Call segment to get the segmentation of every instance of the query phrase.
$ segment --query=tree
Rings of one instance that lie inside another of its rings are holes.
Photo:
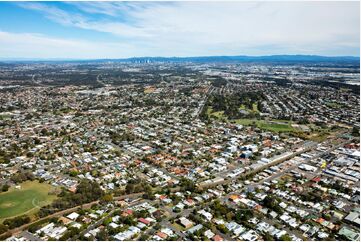
[[[153,197],[152,190],[151,186],[143,181],[139,182],[139,180],[138,180],[133,179],[129,180],[125,188],[125,190],[126,194],[142,192],[146,192],[149,197],[149,199],[152,199]]]
[[[196,188],[196,187],[193,181],[190,180],[185,178],[182,178],[180,181],[180,186],[181,186],[183,191],[187,191],[194,192]]]
[[[234,216],[236,216],[232,213],[234,212],[228,212],[226,215],[227,222],[228,221],[232,221]]]
[[[275,240],[272,238],[274,237],[269,234],[270,233],[265,233],[263,236],[263,239],[266,241],[270,241]]]
[[[92,182],[88,180],[82,180],[77,187],[77,189],[75,195],[78,195],[76,194],[82,195],[79,197],[85,198],[82,200],[86,200],[83,202],[89,202],[94,201],[98,199],[104,195],[104,191],[102,190],[97,182]]]
[[[44,128],[40,131],[41,135],[46,136],[48,133],[47,129]]]
[[[359,137],[360,133],[360,131],[359,127],[354,126],[352,129],[352,135],[356,137]]]
[[[144,192],[143,198],[151,200],[153,200],[155,197],[153,193],[152,188],[151,186],[147,184],[146,186],[145,184],[144,190],[145,194]]]
[[[230,209],[226,206],[227,205],[221,204],[219,200],[215,200],[211,205],[210,207],[211,207],[214,212],[215,210],[216,215],[225,216],[229,211],[230,213]]]
[[[229,233],[228,232],[228,231],[227,227],[223,224],[219,224],[218,226],[217,224],[217,229],[221,232],[225,234]]]
[[[322,214],[323,218],[327,219],[325,220],[330,220],[331,219],[331,215],[329,214],[322,213],[324,214]]]
[[[178,213],[182,212],[180,211],[182,210],[178,207],[175,207],[173,210],[173,212]]]
[[[238,210],[235,215],[235,221],[238,223],[243,223],[247,221],[251,218],[253,217],[253,212],[251,210],[245,209],[241,209],[243,210]]]
[[[2,234],[6,232],[7,232],[8,229],[6,225],[2,224],[0,224],[0,234]]]
[[[104,191],[100,187],[98,183],[84,179],[80,181],[80,182],[75,193],[70,192],[64,189],[62,191],[59,195],[59,198],[57,199],[49,206],[42,207],[39,212],[39,216],[42,217],[54,212],[55,211],[61,210],[97,200],[103,196],[104,196]]]
[[[101,241],[105,241],[108,240],[108,236],[109,238],[108,234],[105,229],[103,229],[99,231],[96,236],[97,240]]]
[[[11,187],[7,184],[4,184],[1,189],[2,191],[3,192],[9,191],[7,190]]]
[[[111,194],[105,194],[105,195],[101,197],[101,201],[109,203],[108,202],[114,201],[113,200],[113,195]]]
[[[110,217],[108,218],[107,218],[103,221],[103,225],[105,226],[109,225],[112,221],[112,218]]]
[[[280,237],[280,240],[285,241],[291,241],[292,240],[290,236],[287,234],[283,235]]]
[[[17,217],[4,220],[3,224],[8,226],[9,229],[12,229],[28,223],[31,221],[30,217],[27,215],[20,215],[22,216],[17,216]]]
[[[78,175],[78,171],[74,170],[71,170],[69,173],[70,176],[74,177]]]
[[[40,145],[40,139],[39,138],[35,138],[34,140],[34,144],[38,145],[39,143]]]
[[[20,170],[20,171],[12,176],[11,176],[10,180],[14,182],[15,183],[19,183],[29,180],[34,180],[35,178],[35,177],[32,172],[28,171]]]
[[[264,206],[265,206],[273,210],[278,213],[282,213],[282,209],[279,205],[280,202],[276,197],[268,195],[263,201]]]
[[[69,239],[79,234],[80,230],[77,228],[73,227],[69,227],[65,234],[60,238],[60,241],[64,241]]]
[[[140,241],[144,241],[148,240],[149,236],[150,235],[142,234],[139,239]]]

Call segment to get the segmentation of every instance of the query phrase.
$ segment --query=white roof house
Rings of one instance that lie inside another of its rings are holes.
[[[70,214],[66,217],[72,220],[76,220],[80,215],[78,213],[74,212]]]

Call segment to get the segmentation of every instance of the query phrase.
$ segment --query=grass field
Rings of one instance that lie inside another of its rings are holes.
[[[258,128],[275,132],[291,132],[295,130],[290,124],[291,123],[273,121],[269,121],[252,119],[238,119],[234,121],[238,124],[239,124],[247,126],[254,124],[258,127]]]
[[[20,184],[21,188],[17,190],[15,187],[11,187],[7,192],[0,193],[0,222],[6,218],[12,217],[24,214],[32,214],[36,212],[41,207],[50,204],[56,197],[56,195],[49,195],[47,194],[55,189],[49,184],[44,183],[40,183],[37,181],[28,181]]]

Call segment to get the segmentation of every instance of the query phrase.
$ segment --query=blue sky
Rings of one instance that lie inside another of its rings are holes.
[[[360,48],[360,2],[246,2],[241,2],[0,2],[0,58],[120,58],[138,56],[195,56],[218,55],[261,55],[284,54],[311,54],[333,56],[341,56],[348,55],[359,56]]]

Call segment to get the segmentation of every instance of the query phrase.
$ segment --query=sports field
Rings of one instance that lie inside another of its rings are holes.
[[[49,184],[44,183],[40,183],[37,181],[28,181],[20,184],[21,188],[19,189],[15,188],[14,186],[9,189],[9,191],[0,193],[0,222],[6,218],[12,217],[24,214],[32,214],[36,212],[39,208],[43,206],[51,203],[56,197],[55,195],[49,195],[47,194],[55,189]]]

